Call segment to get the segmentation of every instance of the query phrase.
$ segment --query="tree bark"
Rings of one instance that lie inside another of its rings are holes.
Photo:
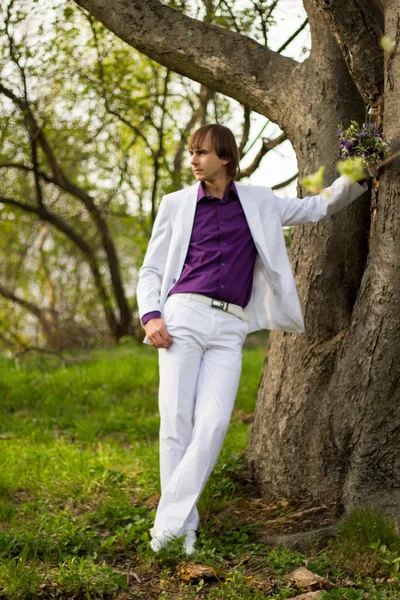
[[[397,160],[385,172],[379,187],[376,215],[370,233],[370,247],[367,247],[368,216],[363,209],[365,197],[343,214],[337,215],[334,235],[324,235],[328,256],[325,264],[315,257],[318,239],[312,239],[318,226],[297,231],[291,257],[296,256],[295,269],[305,308],[307,336],[273,335],[259,393],[249,457],[255,477],[265,495],[308,499],[313,502],[336,502],[347,509],[357,504],[372,504],[397,517],[400,505],[400,469],[399,378],[400,334],[399,216],[400,168]],[[393,152],[399,149],[400,131],[398,116],[400,108],[399,94],[400,64],[398,50],[386,59],[385,116],[385,134],[392,140]],[[392,2],[387,8],[387,28],[393,39],[398,39],[400,22]],[[347,244],[345,250],[341,244],[355,227],[360,228],[359,245]],[[312,259],[303,256],[312,252]],[[338,261],[338,251],[344,251]]]
[[[366,0],[361,3],[355,1],[351,2],[347,0],[314,0],[315,4],[323,15],[340,48],[348,69],[356,84],[362,97],[366,103],[375,103],[381,91],[383,83],[383,51],[379,42],[383,32],[382,20],[383,12],[377,3],[373,4]]]

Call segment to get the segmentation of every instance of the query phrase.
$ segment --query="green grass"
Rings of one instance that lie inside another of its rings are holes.
[[[398,583],[378,584],[372,578],[373,573],[395,575],[398,539],[390,524],[368,514],[352,516],[354,522],[344,523],[335,545],[309,556],[283,548],[267,548],[257,542],[258,523],[241,521],[232,509],[238,497],[246,495],[247,471],[243,452],[249,440],[249,426],[240,416],[253,411],[265,353],[265,339],[262,345],[245,348],[242,377],[234,414],[221,455],[199,503],[202,524],[195,557],[196,562],[212,566],[222,574],[216,580],[185,583],[177,577],[176,566],[186,559],[178,539],[168,550],[154,555],[147,545],[159,493],[157,388],[158,384],[157,353],[151,348],[128,343],[119,347],[94,350],[87,359],[67,365],[55,358],[31,357],[17,361],[0,358],[0,599],[23,600],[42,598],[96,598],[145,599],[162,598],[242,600],[268,598],[279,600],[296,595],[296,590],[284,579],[285,573],[300,565],[309,564],[317,572],[336,581],[353,576],[357,590],[376,600],[395,598],[399,593]],[[327,598],[356,598],[351,590],[337,588]],[[271,590],[260,578],[260,570],[281,582]],[[355,557],[358,553],[369,557],[369,570],[363,572]],[[380,547],[371,548],[379,540]]]

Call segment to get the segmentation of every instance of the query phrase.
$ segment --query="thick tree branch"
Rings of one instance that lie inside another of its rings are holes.
[[[383,52],[379,42],[382,32],[378,19],[379,3],[366,0],[312,0],[313,4],[323,15],[340,48],[348,69],[365,103],[375,103],[383,90]]]
[[[199,82],[206,86],[233,98],[277,122],[281,122],[287,102],[287,90],[290,86],[294,68],[298,63],[292,59],[279,55],[244,35],[210,24],[193,19],[165,5],[157,0],[120,0],[112,4],[106,0],[77,0],[77,4],[86,9],[109,29],[129,44],[156,61],[174,71]]]

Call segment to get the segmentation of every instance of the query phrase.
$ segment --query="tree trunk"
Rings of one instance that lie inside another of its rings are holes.
[[[400,506],[400,404],[399,374],[400,340],[400,272],[399,268],[400,244],[399,218],[400,166],[397,160],[385,171],[379,186],[376,211],[370,233],[370,247],[367,247],[368,219],[365,196],[354,205],[325,223],[304,227],[297,231],[291,253],[305,312],[307,336],[273,334],[259,392],[249,458],[255,478],[265,496],[285,496],[293,500],[306,499],[313,502],[334,502],[349,508],[358,503],[370,503],[397,517]],[[392,152],[399,150],[400,126],[398,116],[400,108],[400,58],[398,50],[386,60],[385,133],[392,141]],[[396,14],[393,0],[387,10],[386,32],[394,39],[399,35],[400,20]],[[309,114],[316,127],[319,116],[312,110]],[[295,142],[297,154],[301,161],[302,149]]]

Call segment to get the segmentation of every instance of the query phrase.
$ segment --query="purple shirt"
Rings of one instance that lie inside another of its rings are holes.
[[[254,267],[257,253],[234,183],[229,186],[222,199],[207,196],[202,182],[199,189],[195,217],[188,251],[180,278],[170,291],[170,294],[193,292],[201,294],[245,307],[251,297]],[[161,313],[156,310],[143,316],[142,321],[143,325],[153,318],[160,317]]]

